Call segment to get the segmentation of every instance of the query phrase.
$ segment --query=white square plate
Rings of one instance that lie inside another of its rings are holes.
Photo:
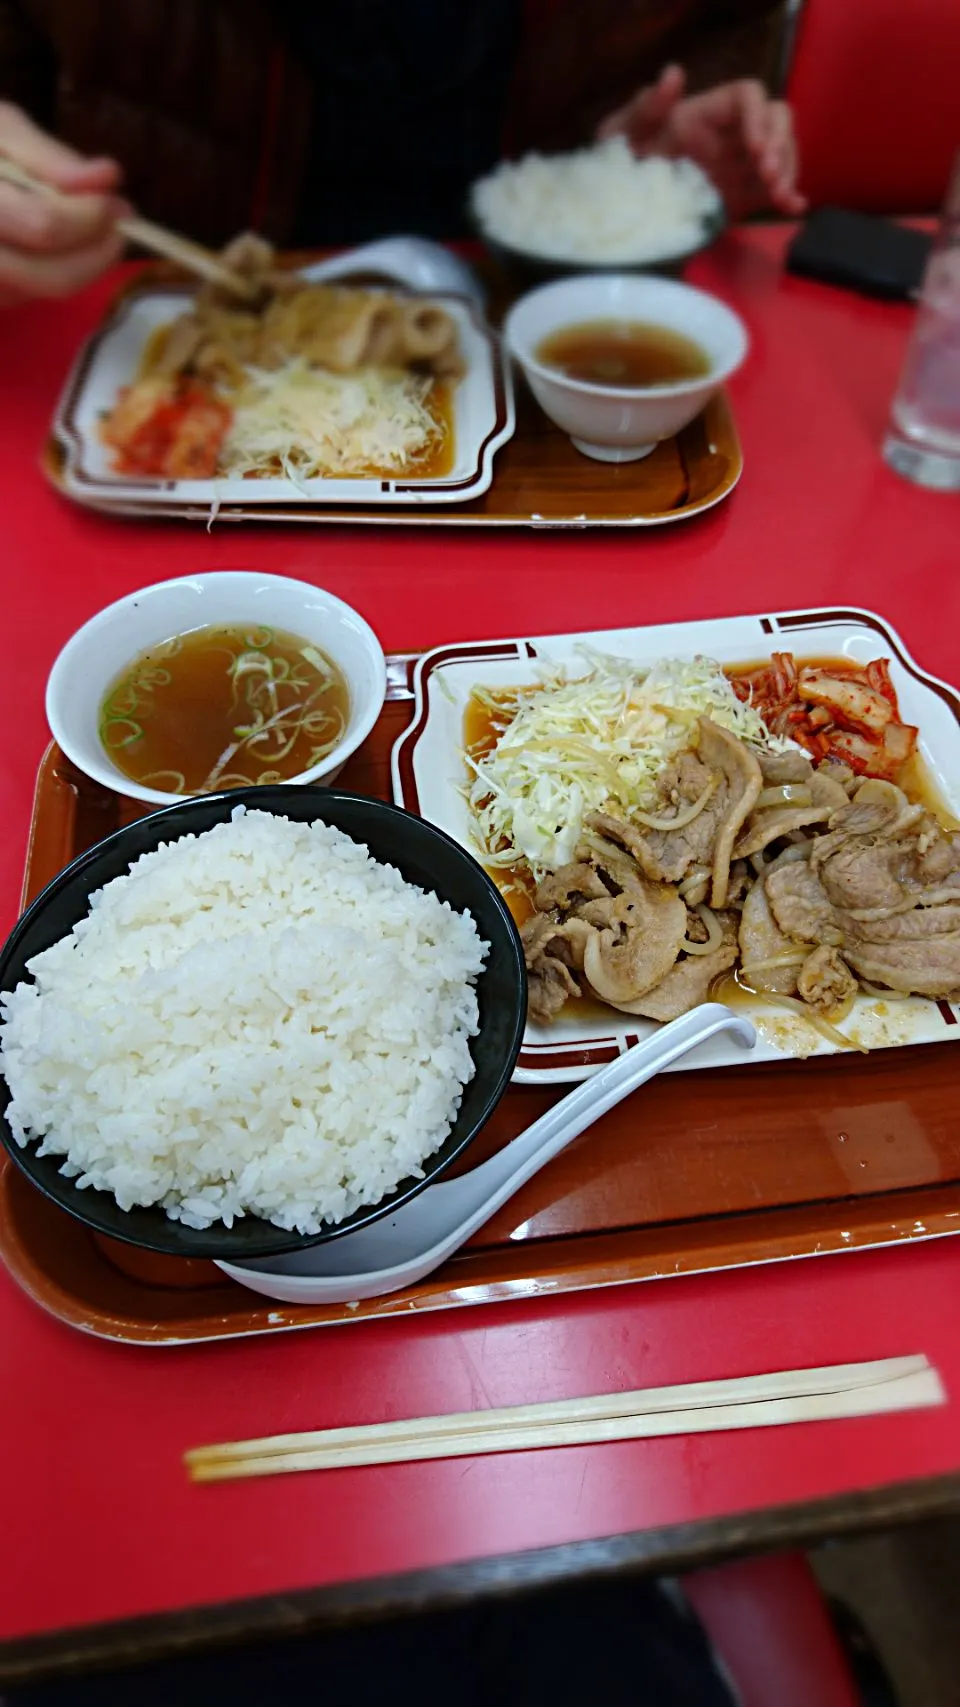
[[[428,819],[464,845],[473,848],[470,817],[463,791],[466,774],[462,753],[464,711],[474,685],[525,685],[537,679],[536,660],[548,659],[577,665],[582,645],[650,664],[663,656],[690,657],[703,653],[723,664],[745,664],[767,657],[772,650],[792,651],[799,659],[843,656],[858,665],[886,655],[904,721],[918,726],[920,752],[947,809],[960,818],[960,694],[920,670],[895,632],[880,617],[860,609],[801,612],[445,646],[424,654],[414,676],[415,706],[412,723],[396,743],[391,760],[395,801]],[[609,1020],[562,1018],[550,1025],[528,1024],[515,1076],[519,1082],[549,1083],[582,1079],[657,1027],[654,1023],[611,1012]],[[923,998],[882,1002],[861,994],[840,1030],[871,1048],[960,1040],[960,1007]],[[673,1070],[761,1063],[834,1052],[834,1047],[803,1021],[745,994],[738,1001],[761,1032],[756,1049],[747,1057],[721,1037],[687,1056]]]
[[[296,485],[286,477],[171,481],[130,478],[113,472],[110,454],[99,438],[99,418],[114,405],[119,390],[136,376],[148,340],[154,330],[190,307],[194,297],[180,287],[156,285],[123,297],[103,325],[82,349],[61,397],[52,430],[64,450],[63,487],[68,494],[83,503],[176,512],[242,504],[245,508],[281,505],[308,509],[319,504],[396,506],[459,504],[483,494],[492,482],[494,453],[513,435],[515,420],[511,374],[494,336],[472,299],[444,290],[415,293],[444,307],[457,322],[467,369],[454,394],[454,467],[442,478],[315,478]],[[350,256],[304,268],[303,278],[348,278],[352,269]]]

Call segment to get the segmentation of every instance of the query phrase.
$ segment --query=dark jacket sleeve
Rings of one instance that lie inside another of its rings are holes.
[[[782,0],[526,0],[525,25],[508,117],[506,143],[510,152],[573,147],[590,139],[599,120],[659,74],[665,64],[676,60],[687,69],[691,89],[705,88],[731,77],[757,76],[766,81],[774,58],[772,51],[783,11]]]
[[[0,100],[11,101],[25,109],[40,124],[49,128],[55,118],[56,62],[50,43],[42,31],[16,0],[0,0]]]
[[[271,238],[282,241],[291,223],[299,187],[311,102],[308,77],[287,51],[274,17],[275,0],[66,0],[0,0],[0,44],[6,44],[6,60],[0,50],[0,88],[81,153],[112,155],[123,163],[127,194],[148,216],[212,243],[224,242],[239,230],[254,225]]]

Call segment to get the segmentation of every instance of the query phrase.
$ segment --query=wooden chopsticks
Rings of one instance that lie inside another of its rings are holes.
[[[276,1436],[195,1448],[184,1454],[190,1479],[201,1481],[506,1452],[860,1416],[944,1404],[947,1398],[939,1374],[923,1354],[881,1360],[637,1390],[632,1392]]]
[[[214,252],[187,238],[134,214],[117,220],[117,229],[131,241],[228,291],[242,300],[252,300],[258,293],[258,287],[224,264]],[[44,181],[33,176],[7,157],[0,154],[0,179],[28,192],[35,193],[49,200],[63,199],[60,192]]]

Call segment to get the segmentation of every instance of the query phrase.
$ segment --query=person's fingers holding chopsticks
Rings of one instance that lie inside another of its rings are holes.
[[[114,195],[86,193],[58,194],[56,198],[43,196],[0,181],[0,239],[14,249],[39,254],[55,254],[83,249],[97,244],[114,231],[117,220],[129,211],[126,203]]]
[[[108,196],[119,188],[123,173],[117,162],[107,158],[86,158],[39,128],[22,110],[11,103],[0,101],[0,154],[5,154],[33,175],[66,192]]]
[[[83,287],[118,258],[125,238],[116,229],[117,221],[130,210],[117,193],[121,171],[114,161],[86,160],[37,128],[23,112],[7,103],[0,103],[0,165],[4,158],[38,182],[36,190],[0,182],[0,303],[32,296],[61,296]]]
[[[19,247],[0,240],[0,305],[29,297],[52,298],[66,296],[90,283],[118,259],[124,244],[124,237],[112,226],[95,240],[71,249],[43,252]],[[0,239],[4,234],[0,209]]]

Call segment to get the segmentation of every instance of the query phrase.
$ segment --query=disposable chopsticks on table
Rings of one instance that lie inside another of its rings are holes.
[[[202,1481],[585,1444],[842,1418],[940,1405],[947,1399],[939,1374],[923,1354],[880,1360],[636,1390],[631,1392],[282,1435],[194,1448],[184,1455],[191,1479]]]

